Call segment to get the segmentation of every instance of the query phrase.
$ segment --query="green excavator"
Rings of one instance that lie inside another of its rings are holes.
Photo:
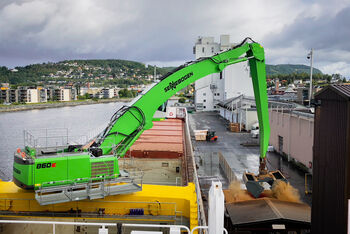
[[[210,74],[219,73],[232,64],[248,61],[252,80],[260,129],[260,161],[259,176],[251,173],[245,173],[244,178],[248,190],[253,196],[258,197],[263,189],[259,182],[267,182],[271,184],[277,179],[285,178],[280,172],[269,173],[266,169],[266,155],[270,133],[264,51],[263,47],[249,38],[245,38],[239,45],[210,57],[201,58],[195,61],[189,62],[179,67],[159,80],[128,104],[122,107],[112,116],[108,125],[98,136],[82,145],[67,145],[59,147],[44,147],[27,145],[23,148],[18,148],[14,155],[13,174],[13,182],[21,188],[35,190],[38,202],[43,205],[76,200],[101,198],[105,196],[138,191],[142,189],[141,185],[135,182],[128,172],[119,170],[118,159],[124,156],[128,150],[145,130],[152,128],[152,120],[156,110],[181,89]],[[106,190],[106,183],[111,186]]]

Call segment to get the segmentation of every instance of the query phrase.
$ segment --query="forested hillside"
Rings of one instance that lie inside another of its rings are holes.
[[[143,63],[132,61],[108,59],[106,60],[68,60],[55,63],[34,64],[23,67],[17,67],[14,69],[9,69],[6,67],[0,67],[0,83],[9,83],[12,85],[36,85],[59,84],[64,84],[70,82],[77,84],[83,85],[87,82],[91,82],[97,86],[116,85],[123,87],[130,85],[142,84],[152,82],[154,71],[154,66],[147,66]],[[266,69],[268,78],[297,79],[305,79],[310,70],[309,66],[288,64],[282,64],[280,65],[266,65]],[[174,67],[157,68],[157,75],[162,76],[171,71]],[[315,76],[321,78],[324,76],[320,70],[314,69]]]
[[[310,66],[303,65],[287,64],[280,64],[278,65],[266,65],[266,69],[267,75],[275,75],[279,74],[283,75],[287,74],[298,73],[296,74],[305,73],[310,74]],[[322,73],[319,69],[315,68],[313,68],[313,74],[322,74]]]

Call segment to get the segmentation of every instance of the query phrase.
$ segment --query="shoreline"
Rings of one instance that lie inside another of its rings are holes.
[[[7,112],[12,112],[23,111],[39,109],[56,108],[71,106],[86,105],[99,104],[117,102],[128,102],[132,100],[132,98],[124,98],[120,99],[100,99],[97,101],[91,100],[77,101],[67,102],[47,103],[34,104],[14,105],[4,106],[0,107],[0,113]]]

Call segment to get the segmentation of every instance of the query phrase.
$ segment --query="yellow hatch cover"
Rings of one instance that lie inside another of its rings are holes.
[[[24,190],[18,187],[12,182],[6,182],[0,181],[0,210],[14,212],[37,212],[62,212],[79,209],[82,212],[95,212],[100,209],[104,209],[106,215],[128,215],[131,209],[143,209],[145,215],[184,216],[190,220],[190,228],[198,226],[197,199],[194,183],[190,183],[186,186],[147,185],[142,185],[142,191],[130,194],[109,196],[103,199],[89,200],[85,200],[42,206],[36,201],[34,192],[29,190]]]

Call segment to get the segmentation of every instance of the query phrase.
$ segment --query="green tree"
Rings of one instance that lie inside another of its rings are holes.
[[[185,103],[186,102],[186,98],[182,97],[178,100],[180,104],[181,103]]]
[[[120,97],[123,98],[129,98],[134,96],[132,91],[129,90],[125,88],[123,89],[118,92]]]
[[[79,95],[78,98],[80,100],[90,99],[91,97],[91,95],[87,93],[83,94],[85,95]]]

